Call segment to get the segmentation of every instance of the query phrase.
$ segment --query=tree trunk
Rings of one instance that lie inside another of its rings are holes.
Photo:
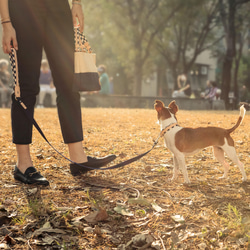
[[[177,85],[178,87],[177,82],[178,73],[180,72],[177,72],[176,67],[176,66],[174,63],[172,66],[171,64],[171,70],[172,78],[174,85],[173,83],[173,87],[172,91],[178,88]],[[171,94],[172,96],[172,93]]]
[[[142,84],[142,67],[141,63],[135,63],[135,68],[134,77],[135,81],[134,90],[133,92],[135,96],[141,96]]]
[[[235,101],[236,106],[238,102],[239,104],[239,91],[237,77],[238,79],[238,74],[239,62],[237,62],[239,61],[235,62],[234,79],[233,81],[234,85],[234,89]],[[236,108],[235,106],[234,109]]]
[[[169,88],[167,79],[166,70],[167,66],[163,58],[157,65],[157,95],[160,96],[167,96],[169,92]]]
[[[224,59],[223,65],[222,82],[222,98],[225,102],[226,109],[229,109],[229,95],[230,89],[231,77],[232,59],[228,56],[226,55]],[[229,51],[228,53],[230,53]]]
[[[237,51],[235,59],[235,63],[234,78],[234,87],[235,101],[237,105],[239,102],[239,88],[237,78],[238,80],[238,74],[240,63],[240,61],[242,56],[242,52],[244,44],[244,35],[240,34],[239,35],[239,49]]]
[[[235,19],[236,5],[236,1],[234,0],[228,0],[229,8],[229,13],[227,19],[227,27],[225,27],[226,37],[226,52],[223,64],[222,81],[222,99],[224,99],[226,108],[227,110],[229,107],[229,98],[228,96],[230,91],[231,79],[231,72],[233,60],[235,56],[235,42],[236,38],[235,31]]]

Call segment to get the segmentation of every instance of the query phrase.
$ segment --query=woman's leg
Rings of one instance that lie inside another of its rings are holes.
[[[105,165],[115,159],[116,155],[112,155],[101,158],[86,157],[82,144],[83,136],[80,97],[78,92],[73,91],[74,77],[74,38],[72,16],[67,0],[65,0],[56,5],[56,13],[52,16],[47,16],[46,18],[47,24],[46,29],[45,50],[50,66],[52,73],[53,81],[56,88],[58,113],[64,142],[68,145],[69,154],[72,161],[79,163],[83,163],[84,166],[95,167],[97,168]],[[75,164],[70,164],[71,174],[76,175],[87,172],[86,168],[80,166]]]
[[[65,0],[59,3],[55,11],[54,9],[53,15],[47,15],[46,20],[45,38],[44,39],[45,43],[44,47],[51,70],[54,84],[56,88],[58,114],[63,138],[65,143],[73,143],[83,141],[83,136],[81,112],[80,100],[80,96],[78,92],[73,91],[74,77],[74,38],[72,18],[71,12],[67,1]]]
[[[10,14],[13,25],[16,31],[18,46],[17,56],[21,99],[32,116],[34,113],[34,108],[36,101],[36,96],[39,92],[39,81],[40,69],[42,54],[42,24],[37,13],[34,12],[33,6],[30,1],[26,1],[22,0],[18,1],[10,0],[9,2]],[[26,116],[24,111],[18,101],[17,102],[13,94],[12,99],[11,113],[13,141],[15,144],[26,145],[32,143],[32,129],[33,125]]]
[[[19,50],[17,52],[18,69],[21,98],[32,116],[34,113],[34,108],[36,100],[36,96],[39,91],[39,82],[40,66],[42,55],[42,49],[41,28],[38,24],[38,20],[34,20],[34,17],[38,17],[32,10],[31,2],[10,0],[9,3],[11,20],[16,32]],[[32,140],[32,124],[26,116],[22,107],[16,100],[13,93],[12,98],[11,114],[12,124],[13,141],[16,145],[17,157],[17,165],[14,171],[14,178],[24,183],[31,184],[35,183],[43,185],[47,185],[50,183],[41,175],[39,174],[33,166],[30,154],[30,144]]]
[[[81,115],[80,96],[78,92],[73,91],[74,77],[74,38],[72,18],[71,12],[67,1],[63,1],[57,9],[55,15],[47,17],[46,29],[45,50],[50,66],[52,73],[54,85],[55,85],[57,94],[57,101],[58,113],[64,142],[68,145],[69,154],[72,161],[80,163],[86,162],[87,158],[82,145],[83,135]]]
[[[32,160],[30,154],[30,146],[28,145],[20,145],[16,144],[17,158],[17,166],[19,170],[23,173],[27,170],[26,169],[32,166],[33,166]]]
[[[80,142],[70,143],[66,144],[68,145],[68,147],[70,158],[71,160],[78,163],[83,163],[88,161],[87,157],[84,151],[81,140]]]

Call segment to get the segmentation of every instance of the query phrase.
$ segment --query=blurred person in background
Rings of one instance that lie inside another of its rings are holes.
[[[182,74],[177,77],[177,86],[175,86],[175,89],[173,93],[172,92],[172,97],[175,98],[190,98],[191,94],[192,94],[191,85],[190,81],[187,78],[186,74]]]
[[[209,93],[203,98],[209,100],[209,102],[212,102],[217,99],[217,92],[218,88],[216,82],[214,81],[210,81],[211,87]]]
[[[11,88],[10,80],[11,78],[10,72],[8,70],[9,63],[7,60],[3,59],[1,59],[0,62],[0,91],[2,108],[10,107],[11,99],[11,93],[13,92],[13,88]]]
[[[248,89],[247,89],[246,85],[242,85],[242,86],[239,91],[239,96],[240,102],[248,102],[250,101]]]
[[[100,79],[101,89],[99,92],[99,94],[107,95],[110,94],[110,83],[108,74],[106,72],[106,67],[103,65],[99,65],[97,69],[99,74]]]
[[[200,96],[201,98],[205,98],[210,92],[212,88],[212,85],[210,80],[207,80],[206,83],[206,87],[204,91],[202,92],[201,92]]]
[[[43,59],[41,63],[41,68],[39,82],[40,86],[39,99],[38,103],[38,107],[43,107],[44,105],[45,98],[46,94],[49,94],[51,97],[51,104],[52,106],[56,106],[56,92],[51,73],[48,62],[46,59]]]

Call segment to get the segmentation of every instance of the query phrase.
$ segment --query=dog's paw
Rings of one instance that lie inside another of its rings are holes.
[[[242,182],[247,182],[248,181],[247,177],[242,177]]]

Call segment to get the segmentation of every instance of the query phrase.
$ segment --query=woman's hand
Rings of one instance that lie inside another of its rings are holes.
[[[77,26],[78,23],[80,27],[80,32],[83,32],[84,28],[84,17],[82,7],[80,4],[74,4],[73,2],[72,7],[72,11],[71,9],[73,21],[74,26]]]
[[[3,33],[2,34],[2,45],[4,53],[8,53],[7,54],[11,52],[11,47],[14,47],[17,51],[18,49],[18,44],[17,42],[15,29],[13,27],[11,23],[6,23],[2,24]]]

